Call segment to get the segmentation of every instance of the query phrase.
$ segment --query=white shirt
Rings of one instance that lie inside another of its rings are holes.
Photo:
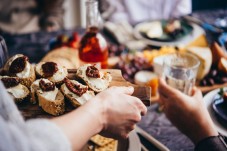
[[[110,5],[115,8],[115,9],[111,16],[110,15],[110,20],[114,22],[127,21],[131,23],[135,23],[147,20],[156,20],[173,18],[183,16],[181,15],[186,15],[191,13],[191,0],[109,0]]]

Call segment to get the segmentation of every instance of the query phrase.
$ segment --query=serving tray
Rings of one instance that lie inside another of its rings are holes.
[[[143,86],[139,86],[132,84],[128,82],[123,78],[120,70],[114,69],[104,69],[106,70],[102,70],[110,73],[112,77],[112,82],[111,80],[110,86],[133,86],[134,88],[134,92],[132,95],[137,97],[147,106],[149,106],[151,102],[151,88],[149,87]],[[41,118],[39,117],[50,118],[54,116],[43,111],[38,105],[39,104],[32,104],[28,101],[30,100],[25,100],[20,104],[18,104],[18,108],[21,112],[23,116],[27,119],[32,118]],[[75,75],[76,69],[68,69],[69,75],[68,77],[71,79],[75,79]],[[65,113],[69,112],[75,109],[66,99],[66,109]]]

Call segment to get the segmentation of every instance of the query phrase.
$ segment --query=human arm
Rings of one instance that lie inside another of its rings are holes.
[[[194,143],[195,144],[197,144],[202,140],[209,137],[214,136],[218,136],[218,132],[216,130],[203,101],[201,91],[195,88],[193,89],[193,93],[191,97],[186,95],[175,89],[174,89],[167,85],[163,79],[161,79],[160,82],[159,90],[160,96],[160,102],[164,107],[164,111],[167,117],[176,127],[191,139]]]
[[[187,15],[192,13],[192,4],[191,0],[175,0],[175,1],[174,5],[172,9],[171,18],[177,18],[182,16]]]
[[[135,123],[139,121],[141,117],[140,113],[145,115],[146,111],[146,108],[138,98],[130,96],[133,92],[133,88],[119,87],[120,88],[113,87],[101,93],[84,105],[69,113],[59,117],[53,118],[52,120],[42,119],[29,120],[25,122],[18,111],[13,101],[9,96],[0,82],[0,90],[1,88],[0,97],[0,150],[35,151],[60,151],[79,150],[88,140],[93,135],[101,131],[105,136],[114,137],[112,138],[126,137],[135,125]]]
[[[1,81],[0,82],[0,138],[0,150],[3,151],[60,151],[70,151],[71,147],[69,142],[65,135],[59,127],[55,124],[46,119],[40,119],[30,120],[24,121],[13,100],[7,92],[3,85]]]
[[[141,120],[141,114],[146,114],[146,108],[141,101],[137,98],[130,96],[133,92],[133,87],[111,87],[103,92],[99,93],[96,97],[89,101],[84,105],[80,107],[76,110],[70,113],[65,115],[58,118],[53,119],[52,122],[56,123],[62,130],[64,132],[71,143],[74,150],[78,150],[82,148],[82,147],[88,140],[92,136],[100,132],[105,136],[115,138],[119,138],[121,137],[126,138],[131,130],[134,129],[135,123]]]

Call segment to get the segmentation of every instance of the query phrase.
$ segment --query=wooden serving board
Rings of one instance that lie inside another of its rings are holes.
[[[102,71],[105,71],[110,73],[112,77],[112,81],[110,84],[110,86],[133,86],[134,88],[134,92],[132,95],[137,97],[147,106],[149,106],[151,102],[151,89],[150,87],[140,86],[135,85],[128,82],[123,78],[120,70],[114,69],[106,69]],[[46,117],[48,118],[53,117],[53,116],[45,112],[36,104],[34,105],[29,102],[29,100],[25,100],[20,104],[18,104],[18,107],[22,114],[26,119],[31,118],[35,118]],[[65,113],[69,112],[75,109],[66,99],[66,111]],[[75,77],[75,69],[68,69],[70,79],[74,79]]]

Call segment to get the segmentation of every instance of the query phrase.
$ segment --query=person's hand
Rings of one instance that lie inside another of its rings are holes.
[[[126,138],[128,137],[128,133],[135,128],[135,124],[141,120],[141,115],[145,115],[147,111],[147,109],[143,103],[142,102],[142,101],[135,97],[131,96],[134,90],[133,87],[112,87],[100,93],[92,100],[90,100],[96,103],[94,104],[100,104],[103,108],[103,112],[101,117],[103,121],[103,128],[101,132],[102,135],[107,137],[118,138]]]
[[[133,87],[112,87],[100,93],[83,105],[77,109],[71,112],[59,117],[53,118],[51,121],[57,125],[58,125],[70,142],[72,146],[73,150],[81,150],[82,148],[89,139],[96,134],[101,132],[101,134],[107,137],[110,137],[118,139],[121,138],[127,138],[130,131],[134,129],[136,123],[140,121],[142,115],[146,114],[147,110],[144,104],[138,98],[131,96],[134,90]]]
[[[202,98],[202,94],[201,91],[196,88],[193,88],[192,92],[192,96],[188,96],[184,94],[178,90],[173,88],[166,84],[166,83],[163,79],[159,79],[159,84],[160,104],[162,104],[164,108],[164,111],[168,119],[181,131],[185,134],[196,144],[201,140],[207,137],[212,136],[216,136],[219,134],[218,133],[214,127],[214,125],[206,108]]]

